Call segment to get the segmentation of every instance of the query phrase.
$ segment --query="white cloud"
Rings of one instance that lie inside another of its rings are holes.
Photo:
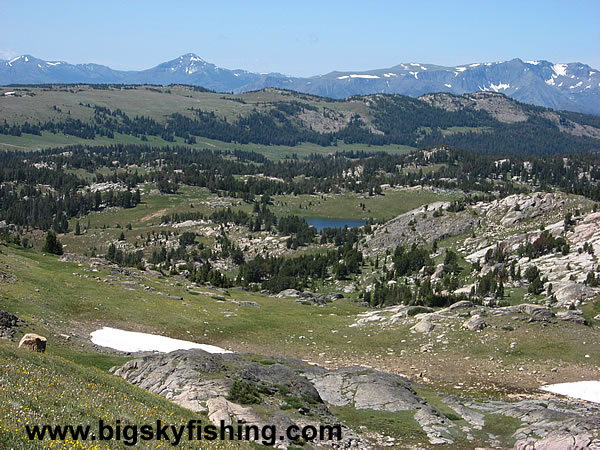
[[[11,59],[19,55],[18,54],[18,53],[12,50],[8,49],[0,49],[0,59]]]

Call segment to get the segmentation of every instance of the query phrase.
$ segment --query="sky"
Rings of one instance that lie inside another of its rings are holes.
[[[356,1],[352,0],[204,1],[104,0],[100,1],[30,0],[0,0],[0,60],[28,53],[43,60],[61,60],[73,63],[97,63],[124,70],[146,69],[186,53],[194,53],[207,61],[228,69],[244,69],[254,72],[280,72],[287,75],[304,76],[324,74],[334,70],[364,70],[391,67],[399,63],[418,62],[451,66],[475,62],[502,61],[516,58],[557,62],[581,62],[600,70],[600,1],[596,0],[530,0],[474,1],[468,0]]]

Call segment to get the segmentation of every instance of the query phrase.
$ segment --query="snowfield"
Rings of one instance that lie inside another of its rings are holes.
[[[163,336],[145,333],[127,331],[109,327],[105,327],[91,333],[91,341],[95,344],[103,347],[107,347],[124,352],[138,352],[155,351],[165,353],[171,352],[177,350],[200,349],[210,353],[231,353],[231,352],[216,346],[175,339]]]
[[[496,85],[490,82],[490,89],[495,90],[493,91],[498,92],[498,90],[505,90],[511,87],[509,83],[504,83],[500,82]]]
[[[544,391],[579,399],[593,402],[600,403],[600,381],[581,381],[579,382],[561,383],[559,384],[549,385],[539,388]]]
[[[552,68],[556,75],[559,76],[566,76],[566,74],[567,64],[554,64]]]
[[[380,77],[376,75],[360,74],[350,74],[352,75],[340,76],[336,78],[341,80],[345,79],[354,78],[375,79],[379,79]]]

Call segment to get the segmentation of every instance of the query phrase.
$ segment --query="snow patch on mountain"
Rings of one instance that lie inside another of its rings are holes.
[[[379,79],[380,77],[376,75],[360,74],[350,74],[352,75],[348,75],[337,77],[337,78],[341,80],[345,79],[354,78],[373,79]]]
[[[557,76],[566,76],[567,64],[554,64],[552,67],[553,70]]]
[[[510,84],[506,83],[502,83],[500,82],[496,85],[490,82],[490,89],[495,90],[493,91],[498,92],[498,90],[505,90],[509,88],[510,88]]]
[[[11,59],[6,63],[10,66],[12,66],[12,62],[13,63],[25,57],[23,56],[18,56],[16,57]]]

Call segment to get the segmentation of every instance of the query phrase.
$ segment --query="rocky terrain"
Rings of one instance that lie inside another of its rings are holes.
[[[477,218],[467,211],[454,214],[444,214],[441,212],[449,206],[449,202],[436,202],[408,212],[393,219],[376,229],[372,236],[367,236],[363,244],[363,253],[367,256],[373,256],[380,253],[384,253],[386,249],[392,249],[399,245],[426,244],[431,244],[435,241],[460,234],[468,230],[477,222]]]
[[[600,448],[597,424],[600,419],[600,407],[579,402],[553,399],[510,402],[465,400],[451,395],[439,395],[440,403],[445,406],[446,416],[415,391],[416,385],[403,377],[367,368],[349,367],[331,370],[284,357],[264,359],[255,355],[233,354],[213,355],[198,349],[138,358],[111,370],[114,374],[194,411],[206,411],[213,422],[224,420],[226,424],[235,421],[261,426],[265,424],[276,424],[280,427],[292,424],[303,425],[334,424],[340,422],[329,409],[333,407],[351,407],[357,410],[400,412],[409,412],[426,435],[429,444],[484,443],[491,446],[505,446],[510,444],[487,430],[486,424],[498,415],[516,419],[520,424],[510,438],[517,448],[545,449],[557,442],[576,443],[576,448]],[[347,446],[364,448],[394,444],[389,436],[361,436],[360,430],[353,430],[344,425],[344,442],[319,442],[325,446]],[[251,404],[244,404],[230,395],[234,382],[246,383],[255,389],[258,400]]]
[[[15,327],[17,327],[20,321],[15,315],[9,313],[4,311],[0,311],[0,338],[9,339],[13,338],[16,332]]]

